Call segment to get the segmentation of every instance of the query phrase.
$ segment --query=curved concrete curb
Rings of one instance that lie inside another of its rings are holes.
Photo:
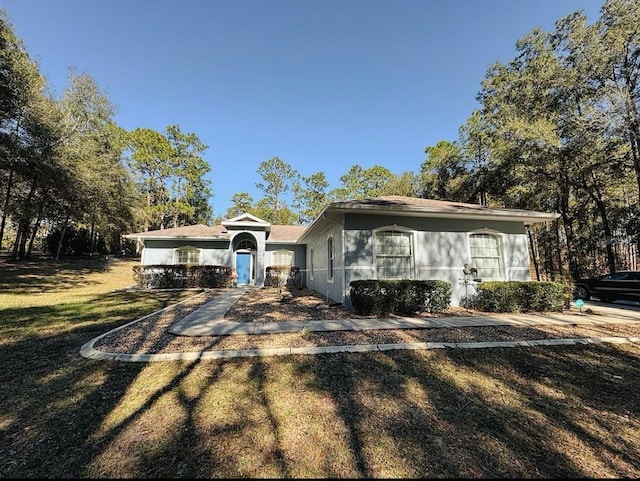
[[[166,307],[155,311],[140,318],[113,329],[94,338],[83,345],[80,350],[80,354],[84,357],[91,357],[84,354],[95,351],[99,353],[102,351],[98,351],[93,348],[95,343],[110,334],[121,330],[132,325],[142,321],[156,314],[186,302],[194,298],[207,293],[206,291],[203,291],[174,304],[172,304]]]
[[[147,362],[193,360],[237,358],[268,356],[309,355],[336,353],[348,353],[397,350],[417,350],[454,348],[465,349],[498,348],[551,346],[611,343],[617,344],[628,343],[640,343],[640,337],[601,337],[599,338],[580,338],[546,339],[523,341],[498,341],[492,342],[440,343],[436,342],[414,343],[380,344],[333,346],[311,347],[293,347],[261,349],[206,351],[158,354],[128,354],[110,353],[96,350],[92,347],[99,337],[87,343],[81,348],[80,353],[83,357],[100,360],[113,360],[127,362]]]

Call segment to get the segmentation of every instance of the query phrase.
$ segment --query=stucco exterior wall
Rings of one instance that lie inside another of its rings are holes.
[[[412,233],[413,241],[414,279],[439,279],[449,282],[452,287],[452,305],[460,305],[464,297],[475,293],[474,283],[465,286],[463,269],[465,263],[471,264],[469,241],[469,234],[485,232],[497,235],[500,241],[502,272],[502,280],[530,280],[530,268],[527,238],[522,223],[475,220],[452,220],[444,219],[398,218],[387,216],[363,215],[359,216],[347,215],[345,219],[345,289],[343,295],[345,305],[351,307],[349,295],[351,281],[359,279],[377,279],[374,257],[373,234],[376,229],[394,226],[400,230],[406,230]]]
[[[173,265],[175,248],[190,246],[201,249],[201,264],[206,265],[231,265],[231,252],[229,248],[229,242],[200,241],[172,240],[151,240],[147,239],[141,257],[141,265]]]
[[[305,274],[308,287],[336,302],[344,302],[344,284],[345,280],[343,248],[342,229],[342,223],[336,222],[328,225],[326,228],[315,235],[307,242],[306,249],[306,256],[307,264]],[[327,243],[330,236],[333,236],[334,250],[334,276],[333,280],[327,280],[328,266]],[[311,251],[313,248],[313,277],[311,274]]]

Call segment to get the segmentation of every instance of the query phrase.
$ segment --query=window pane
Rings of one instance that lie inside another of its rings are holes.
[[[200,249],[181,249],[176,251],[175,260],[175,264],[200,264]]]
[[[277,250],[279,251],[274,251],[272,261],[274,265],[292,265],[293,257],[293,251],[285,250]]]
[[[469,238],[470,245],[471,265],[478,269],[478,277],[486,279],[501,279],[501,261],[499,245],[499,237],[489,234],[472,234]]]
[[[333,279],[334,275],[334,256],[333,237],[329,237],[327,242],[328,274],[327,273],[328,279]]]
[[[374,243],[375,249],[377,276],[380,279],[408,279],[413,278],[412,271],[413,260],[412,259],[412,237],[410,233],[403,232],[381,231],[376,233]]]

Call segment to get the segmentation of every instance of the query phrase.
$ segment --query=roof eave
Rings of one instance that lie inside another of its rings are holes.
[[[187,236],[149,236],[132,234],[128,234],[123,236],[124,238],[134,240],[183,240],[206,241],[211,241],[222,240],[220,241],[231,240],[228,236]]]
[[[330,205],[325,206],[321,211],[316,217],[311,224],[309,224],[305,230],[301,234],[296,242],[298,243],[302,242],[305,238],[315,227],[324,217],[324,215],[328,209],[332,204],[328,204]]]
[[[385,206],[361,205],[356,206],[335,206],[330,210],[334,212],[347,213],[354,213],[360,211],[364,214],[389,214],[411,216],[415,217],[448,218],[490,220],[498,220],[523,222],[533,224],[557,219],[561,214],[543,212],[488,209],[477,210],[471,209],[459,211],[444,209],[407,206],[400,208],[396,206],[389,207]]]
[[[265,243],[268,244],[297,244],[299,240],[300,239],[292,239],[290,240],[266,240]]]

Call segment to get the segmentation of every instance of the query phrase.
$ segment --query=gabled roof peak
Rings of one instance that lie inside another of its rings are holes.
[[[221,224],[225,226],[231,224],[248,224],[261,225],[265,226],[270,225],[270,223],[253,215],[249,213],[245,212],[245,213],[239,215],[233,218],[225,220]]]

